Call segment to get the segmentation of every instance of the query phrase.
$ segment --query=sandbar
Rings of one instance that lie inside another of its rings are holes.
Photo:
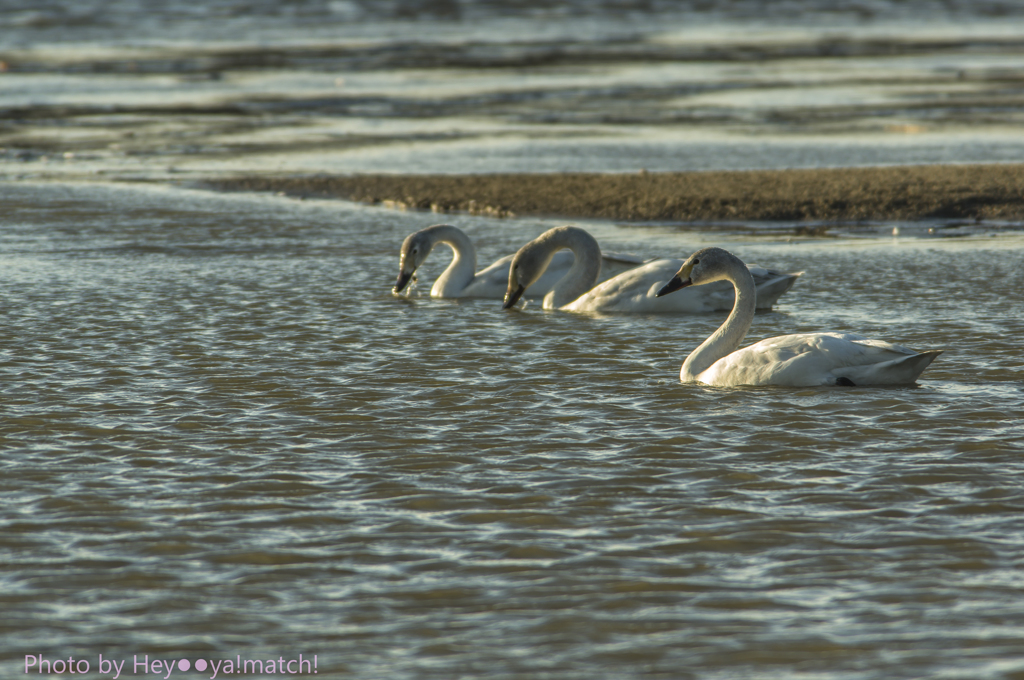
[[[1024,164],[949,165],[694,172],[494,174],[460,175],[405,175],[391,174],[233,177],[209,183],[225,191],[275,192],[304,197],[327,197],[404,209],[443,213],[458,212],[494,216],[532,216],[666,222],[716,221],[721,220],[847,222],[885,220],[961,219],[1014,221],[1024,219]]]

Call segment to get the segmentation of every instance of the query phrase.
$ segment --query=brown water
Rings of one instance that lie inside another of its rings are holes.
[[[1015,678],[1024,673],[1024,600],[1022,593],[1024,430],[1024,287],[1021,233],[977,224],[963,236],[861,237],[799,239],[783,230],[724,234],[587,224],[608,249],[681,255],[712,241],[763,265],[807,271],[776,311],[756,317],[751,338],[814,329],[853,330],[944,352],[915,387],[892,389],[713,389],[678,383],[678,365],[723,315],[594,317],[540,311],[503,312],[498,301],[441,301],[423,297],[443,258],[429,260],[413,298],[391,296],[400,240],[426,217],[332,203],[136,187],[22,184],[0,188],[7,211],[2,260],[4,329],[0,347],[3,512],[0,516],[0,664],[4,677],[24,677],[26,659],[89,661],[88,677],[101,678],[99,659],[127,662],[121,677],[142,677],[144,660],[190,661],[170,677],[210,677],[228,661],[317,659],[316,677],[343,678]],[[551,225],[546,222],[455,217],[490,259]]]

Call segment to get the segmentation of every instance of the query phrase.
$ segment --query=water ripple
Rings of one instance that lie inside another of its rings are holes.
[[[722,320],[722,315],[603,317],[501,311],[497,302],[391,298],[397,245],[422,217],[356,209],[340,224],[336,205],[235,197],[230,206],[176,213],[177,195],[141,192],[175,229],[150,235],[141,229],[129,249],[103,245],[119,231],[102,212],[50,210],[38,230],[74,223],[80,240],[59,251],[23,227],[19,269],[6,270],[5,335],[0,340],[3,530],[0,534],[1,663],[23,663],[24,653],[226,657],[316,651],[325,677],[890,677],[1014,677],[1024,625],[1020,596],[1023,494],[1014,482],[1024,467],[1024,373],[1016,344],[1024,285],[1015,287],[1021,245],[1011,237],[999,248],[968,242],[940,248],[864,243],[835,249],[758,239],[732,246],[774,266],[809,270],[778,310],[755,319],[756,337],[829,325],[947,349],[916,387],[887,389],[720,389],[678,383],[683,355]],[[257,209],[266,217],[254,230],[212,228]],[[8,190],[14,200],[38,201],[47,188]],[[349,245],[310,250],[293,245],[305,238]],[[998,282],[976,273],[984,266],[1004,273]],[[608,230],[629,247],[631,232]],[[872,280],[851,293],[846,283]]]

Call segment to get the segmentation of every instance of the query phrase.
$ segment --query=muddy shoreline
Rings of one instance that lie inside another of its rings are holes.
[[[1024,220],[1024,164],[993,164],[759,171],[610,174],[382,175],[261,177],[238,177],[209,183],[217,189],[229,191],[281,192],[293,196],[337,198],[398,208],[503,216],[540,216],[645,221],[755,220],[810,221],[909,220],[932,218]]]

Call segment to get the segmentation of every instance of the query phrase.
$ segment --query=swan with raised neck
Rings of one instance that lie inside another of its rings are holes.
[[[558,309],[575,300],[595,286],[600,276],[602,258],[601,251],[596,239],[583,229],[571,226],[562,226],[548,230],[522,247],[513,257],[509,272],[508,285],[504,299],[503,308],[508,309],[515,305],[526,290],[542,276],[556,253],[564,249],[571,250],[575,258],[571,268],[543,298],[543,310]]]
[[[823,332],[794,334],[769,338],[739,350],[754,317],[755,305],[755,289],[751,273],[740,259],[721,248],[710,247],[699,250],[688,258],[674,277],[657,293],[659,297],[688,286],[697,286],[721,280],[731,281],[735,289],[734,307],[722,325],[686,358],[680,370],[680,381],[723,386],[750,385],[774,385],[797,386],[833,385],[847,386],[912,384],[942,350],[920,352],[886,342],[848,333]]]
[[[734,284],[735,298],[733,308],[723,324],[685,359],[679,377],[685,382],[696,381],[698,376],[723,357],[729,355],[739,347],[751,326],[756,307],[756,293],[753,278],[745,264],[738,258],[724,250],[716,248],[705,248],[692,255],[682,266],[678,273],[657,293],[658,297],[690,285],[700,285],[725,280]],[[694,268],[699,266],[703,260],[706,265],[694,275]]]

